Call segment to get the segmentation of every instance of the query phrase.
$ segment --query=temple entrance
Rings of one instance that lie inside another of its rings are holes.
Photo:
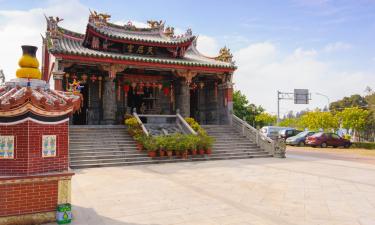
[[[140,87],[134,88],[130,87],[130,88],[127,94],[127,107],[131,108],[132,109],[136,109],[137,113],[144,114],[159,114],[160,112],[160,106],[158,105],[160,98],[158,89],[154,87],[146,87],[138,88]]]

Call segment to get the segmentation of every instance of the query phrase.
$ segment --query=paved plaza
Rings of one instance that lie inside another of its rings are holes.
[[[269,158],[202,162],[103,168],[78,170],[73,179],[72,189],[75,221],[73,225],[150,225],[184,224],[231,225],[249,224],[256,225],[305,225],[309,224],[322,225],[375,225],[375,165],[366,163],[319,158],[291,153],[286,159]]]

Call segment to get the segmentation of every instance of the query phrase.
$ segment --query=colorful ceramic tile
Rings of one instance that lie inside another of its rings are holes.
[[[56,155],[56,135],[43,135],[42,138],[42,157],[55,157]]]
[[[0,159],[13,159],[14,157],[14,136],[0,136]]]

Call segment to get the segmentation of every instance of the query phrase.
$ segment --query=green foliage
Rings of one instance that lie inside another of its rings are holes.
[[[309,112],[305,114],[300,118],[299,125],[300,128],[307,128],[310,130],[317,130],[321,129],[325,130],[332,129],[336,129],[340,126],[339,125],[337,118],[330,112],[312,111],[314,112]]]
[[[301,127],[300,120],[299,118],[287,118],[279,122],[279,126],[286,127],[300,128],[303,129],[303,127]]]
[[[374,149],[375,151],[375,143],[371,142],[373,143],[369,142],[354,142],[353,144],[352,142],[351,148],[357,148],[370,149]]]
[[[255,120],[260,126],[271,125],[275,124],[277,120],[277,117],[268,113],[264,112],[261,113],[255,116]]]
[[[241,119],[245,118],[245,121],[252,125],[256,126],[257,125],[261,125],[256,123],[255,117],[263,112],[264,112],[264,110],[261,106],[257,106],[253,104],[250,104],[245,95],[244,95],[239,91],[235,91],[233,94],[233,111],[235,115]]]
[[[351,108],[346,108],[336,114],[337,119],[339,119],[341,123],[343,128],[349,129],[353,129],[356,131],[361,131],[365,129],[367,118],[368,118],[370,114],[368,110],[363,109],[356,107],[349,107]]]
[[[205,130],[204,130],[194,118],[193,118],[188,117],[184,118],[187,123],[189,124],[191,128],[199,134],[206,134]]]
[[[345,97],[341,100],[334,102],[331,103],[329,107],[331,112],[335,113],[344,110],[345,108],[354,107],[362,107],[367,105],[366,99],[358,94],[354,94],[356,95],[352,95],[349,97]]]

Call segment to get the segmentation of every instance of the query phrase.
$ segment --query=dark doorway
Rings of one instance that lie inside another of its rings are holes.
[[[87,113],[88,95],[88,88],[89,90],[88,82],[82,85],[84,86],[81,90],[81,94],[83,97],[83,101],[81,109],[74,114],[73,117],[73,124],[76,125],[86,125],[87,123],[87,117],[86,119]]]
[[[199,121],[199,117],[198,104],[198,91],[195,89],[191,89],[190,92],[190,117],[194,118],[197,121]]]

